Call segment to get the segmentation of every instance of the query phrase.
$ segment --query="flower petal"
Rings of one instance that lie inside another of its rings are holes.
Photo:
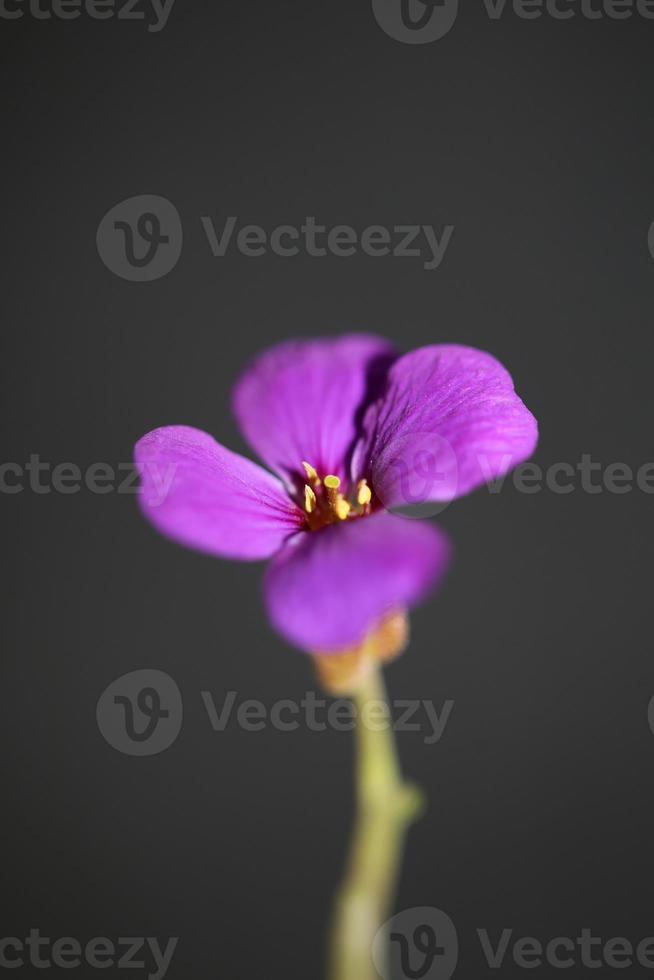
[[[400,358],[389,370],[385,394],[367,411],[363,424],[363,436],[354,451],[353,462],[354,478],[368,477],[378,498],[386,508],[424,502],[451,500],[503,475],[531,455],[538,441],[537,422],[515,393],[511,376],[499,362],[485,352],[457,345],[439,345],[419,349]]]
[[[287,538],[305,522],[302,512],[289,498],[280,482],[256,464],[226,449],[204,431],[184,426],[172,426],[157,429],[144,436],[135,446],[135,459],[141,480],[140,502],[145,515],[160,532],[184,545],[222,557],[250,560],[269,558]]]
[[[242,375],[233,392],[233,410],[244,436],[264,462],[290,482],[303,475],[302,462],[307,460],[322,476],[332,473],[342,478],[347,475],[347,459],[357,435],[357,425],[366,406],[381,390],[380,379],[395,356],[391,345],[383,339],[368,335],[354,334],[334,339],[285,342],[263,353]]]
[[[291,643],[306,651],[335,652],[362,641],[368,632],[390,613],[415,604],[445,573],[450,548],[444,534],[431,525],[381,513],[376,515],[329,526],[319,531],[294,536],[272,561],[266,573],[264,588],[267,610],[273,626]]]

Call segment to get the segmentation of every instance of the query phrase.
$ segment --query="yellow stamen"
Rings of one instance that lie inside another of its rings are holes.
[[[335,506],[337,517],[341,520],[346,520],[349,515],[351,509],[351,505],[348,501],[341,497],[340,497],[337,502]]]
[[[315,510],[316,506],[316,496],[313,490],[309,485],[305,485],[304,492],[305,500],[304,504],[305,510],[309,515]]]
[[[339,493],[340,483],[340,479],[334,475],[327,475],[324,479],[324,485],[328,504],[333,513],[336,513],[339,500],[341,498]]]
[[[309,462],[303,461],[302,465],[306,473],[308,479],[310,483],[314,486],[320,485],[320,479],[316,470]]]
[[[363,507],[367,505],[371,502],[372,492],[365,479],[362,479],[357,486],[357,503]]]

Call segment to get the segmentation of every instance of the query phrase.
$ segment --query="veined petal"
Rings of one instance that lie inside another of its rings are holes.
[[[352,465],[355,479],[365,476],[371,481],[375,494],[385,507],[400,507],[407,504],[451,500],[503,475],[530,456],[536,446],[538,434],[536,421],[515,392],[510,374],[498,361],[485,352],[457,345],[437,345],[416,350],[397,360],[388,373],[386,390],[377,403],[369,408],[363,421],[363,434],[354,451]]]
[[[288,481],[303,475],[302,462],[307,461],[323,476],[329,474],[346,477],[348,459],[357,435],[357,426],[367,405],[381,390],[380,381],[395,355],[392,345],[380,338],[360,333],[333,339],[292,341],[271,348],[255,360],[242,375],[233,392],[233,411],[245,438],[264,462]]]
[[[281,482],[254,463],[228,450],[204,431],[184,426],[158,428],[144,436],[135,446],[135,460],[141,481],[140,503],[144,514],[159,531],[181,544],[222,557],[246,560],[266,559],[274,554],[286,539],[303,525],[303,514],[287,495]]]
[[[264,586],[265,600],[271,623],[290,643],[306,651],[336,652],[359,642],[391,612],[412,606],[441,578],[447,567],[450,548],[445,534],[429,524],[407,520],[384,513],[329,526],[319,531],[291,538],[267,568]]]

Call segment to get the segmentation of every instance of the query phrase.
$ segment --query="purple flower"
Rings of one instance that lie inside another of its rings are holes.
[[[159,428],[141,438],[134,453],[142,484],[141,504],[145,515],[160,532],[187,546],[222,557],[243,560],[271,559],[264,581],[265,602],[272,625],[291,643],[308,651],[337,652],[360,643],[390,615],[414,605],[445,573],[450,548],[443,533],[426,522],[406,520],[387,511],[413,501],[412,488],[419,484],[422,500],[450,500],[502,475],[529,456],[537,443],[537,423],[515,393],[510,374],[489,354],[456,345],[429,346],[400,357],[386,340],[366,335],[350,335],[335,339],[288,342],[264,352],[243,374],[233,392],[233,411],[246,440],[275,475],[218,444],[209,434],[183,425]],[[169,490],[162,501],[160,474],[172,473]]]

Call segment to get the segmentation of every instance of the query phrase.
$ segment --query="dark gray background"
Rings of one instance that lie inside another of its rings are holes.
[[[452,340],[489,349],[506,364],[542,428],[537,462],[624,461],[636,466],[653,458],[651,392],[654,267],[646,242],[654,211],[651,21],[490,21],[480,4],[466,3],[448,37],[426,46],[401,45],[380,31],[368,4],[178,2],[163,33],[149,34],[141,22],[0,20],[4,101],[3,312],[4,459],[24,463],[32,452],[51,462],[129,461],[134,440],[158,424],[187,423],[207,429],[233,448],[244,449],[227,410],[230,385],[248,357],[282,338],[369,328],[405,347]],[[264,699],[297,698],[315,685],[309,663],[270,632],[259,602],[260,567],[228,564],[178,549],[145,526],[131,497],[24,493],[2,498],[7,577],[0,684],[0,730],[4,774],[2,935],[133,935],[180,936],[169,977],[320,977],[325,927],[351,820],[351,740],[348,734],[211,732],[199,691]],[[514,928],[517,935],[576,936],[585,925],[604,937],[654,935],[651,895],[654,746],[646,709],[654,688],[651,646],[651,495],[519,494],[509,487],[494,497],[484,490],[450,507],[440,519],[456,543],[456,562],[441,595],[414,615],[412,649],[387,675],[393,696],[456,701],[446,734],[436,747],[409,733],[399,739],[405,770],[428,792],[430,811],[410,835],[397,908],[434,904],[451,914],[460,934],[462,976],[487,976],[473,930]],[[426,273],[417,259],[212,257],[199,223],[201,214],[274,226],[314,215],[325,224],[455,224],[454,237],[441,269]],[[115,677],[141,667],[158,667],[174,676],[184,696],[185,725],[175,746],[149,760],[123,757],[103,741],[94,722],[97,698]],[[104,212],[126,197],[157,193],[175,202],[184,222],[185,246],[177,269],[155,283],[133,284],[115,277],[98,259],[94,235]],[[524,974],[507,964],[501,976]]]

